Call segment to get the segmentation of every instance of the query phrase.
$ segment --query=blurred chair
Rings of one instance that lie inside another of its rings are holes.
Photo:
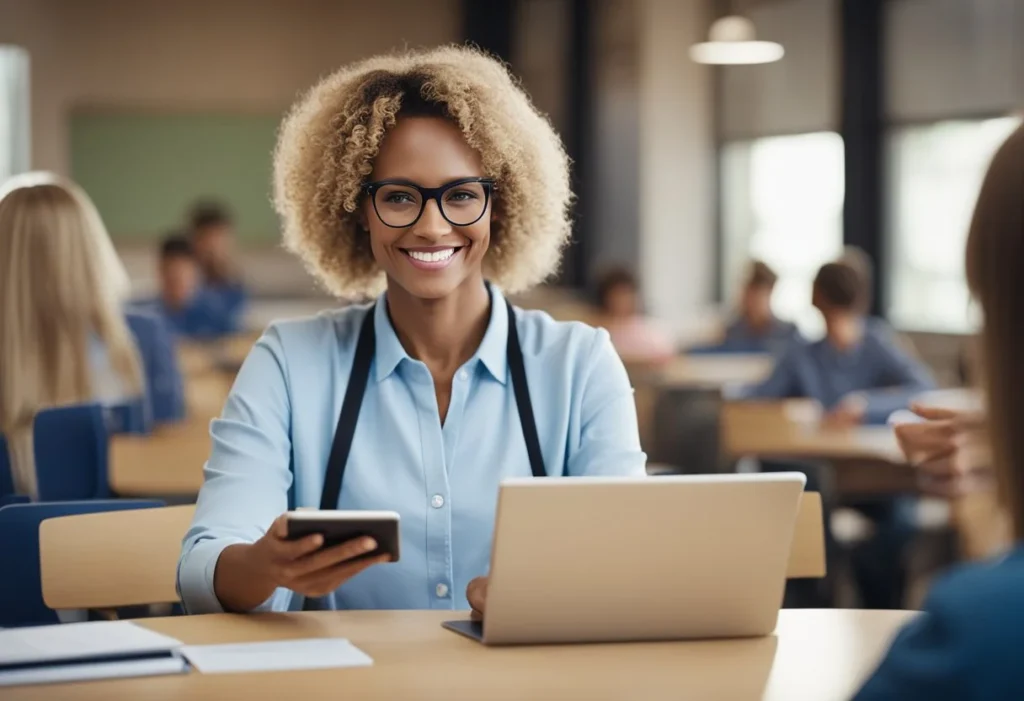
[[[149,433],[151,427],[148,419],[145,402],[141,399],[116,404],[103,406],[103,416],[108,435],[131,434],[144,434]]]
[[[126,321],[134,337],[145,373],[146,401],[143,405],[145,421],[160,424],[179,421],[184,418],[186,410],[174,340],[164,321],[156,315],[138,310],[130,310],[125,315]]]
[[[650,445],[646,448],[651,462],[668,464],[677,466],[677,473],[688,474],[717,472],[722,469],[720,447],[720,410],[722,403],[720,390],[713,388],[674,388],[664,387],[658,394],[654,402],[650,433]]]
[[[14,486],[11,462],[6,438],[0,433],[0,506],[4,503],[2,500],[14,495]]]
[[[33,435],[37,481],[38,501],[64,501],[106,498],[110,496],[107,475],[107,429],[102,405],[91,403],[51,408],[40,411],[35,417]]]
[[[163,505],[160,501],[140,500],[127,500],[109,501],[96,500],[92,501],[22,504],[14,504],[0,508],[0,566],[0,627],[53,624],[59,622],[57,614],[46,606],[42,595],[40,545],[40,524],[47,519],[70,515],[105,511],[155,508]],[[90,548],[99,543],[88,543]]]
[[[178,602],[176,575],[182,540],[191,522],[195,507],[188,505],[151,509],[79,514],[47,519],[39,527],[39,545],[42,597],[48,607],[55,609],[108,609],[128,606]]]
[[[788,579],[823,578],[826,574],[826,558],[822,501],[819,492],[803,492],[798,512],[786,575]]]

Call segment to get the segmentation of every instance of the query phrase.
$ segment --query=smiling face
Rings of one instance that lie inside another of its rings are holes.
[[[374,259],[387,275],[389,289],[397,286],[419,299],[440,299],[467,285],[483,285],[482,263],[490,241],[491,207],[489,200],[481,217],[465,226],[455,226],[443,216],[436,200],[428,199],[419,218],[408,226],[387,226],[382,219],[394,224],[412,220],[419,208],[419,195],[415,188],[393,183],[398,181],[426,188],[440,188],[456,182],[484,176],[480,155],[467,144],[459,128],[448,120],[437,117],[402,117],[383,140],[369,180],[376,183],[388,181],[393,184],[380,186],[373,197],[364,197],[362,215],[369,232]],[[459,223],[474,218],[459,216],[463,212],[481,208],[486,194],[480,183],[469,183],[448,189],[442,196],[449,218]]]

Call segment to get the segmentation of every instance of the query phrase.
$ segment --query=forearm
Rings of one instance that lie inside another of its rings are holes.
[[[252,546],[248,544],[235,544],[229,546],[222,551],[216,564],[214,576],[214,591],[218,600],[226,611],[245,612],[253,610],[265,601],[274,593],[276,586],[254,565],[250,556]]]

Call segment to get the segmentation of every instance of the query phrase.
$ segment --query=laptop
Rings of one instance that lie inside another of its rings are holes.
[[[805,476],[800,473],[776,473],[619,478],[583,477],[507,480],[500,486],[485,621],[450,621],[443,626],[489,645],[669,640],[765,636],[773,632],[783,596],[787,566]]]

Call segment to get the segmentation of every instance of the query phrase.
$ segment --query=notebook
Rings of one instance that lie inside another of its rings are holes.
[[[176,639],[146,629],[127,621],[91,622],[0,630],[0,686],[36,684],[182,673],[187,670],[187,662],[178,654],[182,643]]]

